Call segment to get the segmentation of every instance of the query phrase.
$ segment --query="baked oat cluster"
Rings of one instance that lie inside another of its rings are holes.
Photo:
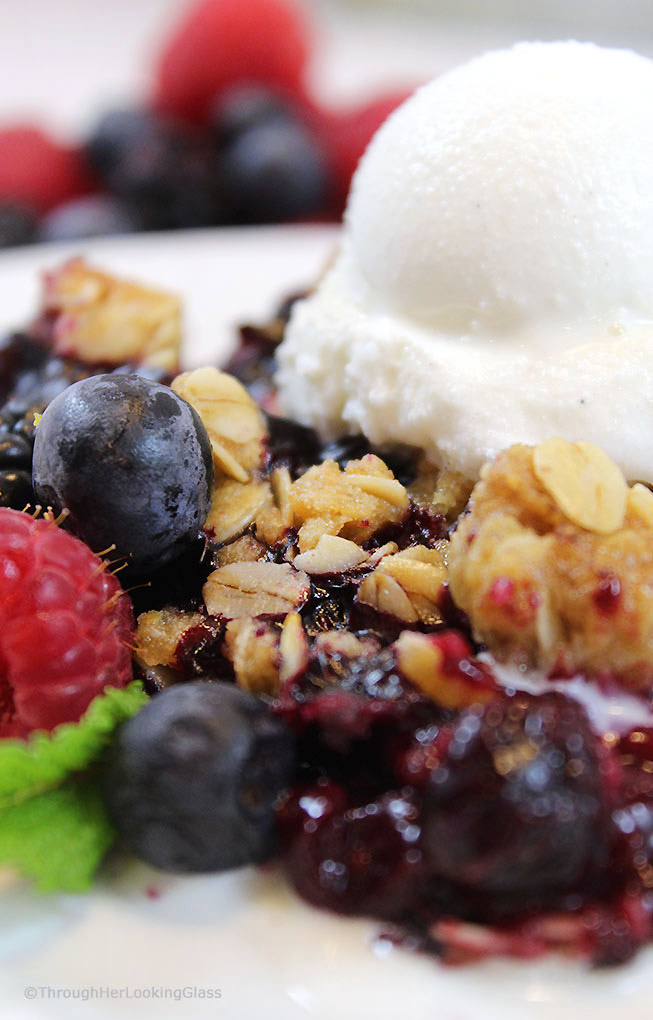
[[[276,695],[283,681],[309,660],[309,644],[300,612],[314,596],[315,584],[345,577],[350,610],[389,617],[406,625],[437,624],[442,620],[441,604],[447,577],[447,540],[441,519],[424,507],[435,529],[421,545],[411,533],[410,514],[418,505],[387,464],[374,452],[340,464],[330,457],[293,476],[287,463],[273,463],[266,423],[257,405],[236,378],[210,367],[176,377],[171,386],[198,410],[211,440],[215,473],[211,506],[203,530],[212,551],[211,565],[201,590],[202,600],[200,612],[166,607],[145,612],[138,618],[137,659],[146,668],[180,669],[180,646],[191,643],[194,629],[219,620],[219,638],[214,645],[232,666],[236,681],[245,688]],[[378,650],[380,644],[372,636],[362,645],[348,629],[322,630],[317,636],[317,655],[332,647],[349,656]],[[458,498],[458,489],[452,485],[449,506]],[[448,497],[444,488],[439,497],[443,506]]]
[[[549,674],[607,676],[647,692],[653,679],[653,493],[641,483],[629,487],[619,469],[602,451],[590,444],[551,439],[534,447],[516,444],[483,469],[466,514],[462,517],[450,543],[449,574],[451,593],[457,605],[468,614],[475,636],[498,658],[542,670]]]

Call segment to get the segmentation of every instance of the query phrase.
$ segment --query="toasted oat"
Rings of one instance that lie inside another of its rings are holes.
[[[449,709],[462,709],[472,705],[487,702],[495,696],[493,691],[479,686],[466,680],[459,674],[452,675],[445,669],[445,658],[437,637],[412,631],[404,631],[393,645],[397,658],[399,668],[406,678],[423,693],[443,707]]]
[[[394,616],[405,623],[417,623],[419,619],[418,614],[410,599],[402,587],[393,577],[378,568],[371,574],[366,577],[358,588],[357,597],[358,602],[367,605],[376,610]]]
[[[370,567],[376,567],[384,557],[396,553],[399,547],[396,542],[388,542],[378,548],[369,554],[367,565]]]
[[[639,483],[635,483],[628,491],[627,504],[627,511],[629,515],[640,517],[643,522],[653,527],[653,492],[647,487]]]
[[[231,620],[227,625],[225,636],[225,653],[233,664],[236,681],[240,687],[257,694],[275,695],[278,691],[280,678],[280,662],[279,631],[269,624],[257,620],[245,618]]]
[[[439,469],[424,458],[420,462],[415,480],[408,488],[411,498],[420,506],[424,507],[434,514],[443,516],[450,522],[455,521],[466,506],[474,483],[459,472]]]
[[[273,470],[270,480],[272,499],[268,501],[256,517],[256,532],[260,539],[268,545],[274,545],[281,541],[293,524],[293,514],[289,499],[292,482],[290,473],[286,467],[281,467]]]
[[[267,481],[253,480],[243,483],[220,475],[214,486],[212,501],[203,529],[216,543],[226,543],[241,535],[254,522],[258,515],[271,499],[270,485]]]
[[[372,654],[378,650],[380,646],[379,642],[371,636],[359,637],[351,632],[343,630],[330,630],[318,634],[314,643],[314,653],[320,657],[347,659],[353,659]]]
[[[136,658],[139,663],[148,667],[163,666],[178,667],[177,650],[180,641],[186,631],[200,623],[203,616],[199,613],[183,611],[169,607],[161,610],[145,612],[138,617],[135,642],[136,646]]]
[[[59,270],[45,275],[43,306],[45,312],[54,317],[53,331],[56,354],[74,357],[84,362],[113,364],[136,363],[156,367],[173,373],[178,366],[181,343],[181,305],[178,296],[112,277],[91,267],[82,259],[74,259],[64,264]]]
[[[350,461],[343,472],[335,461],[329,460],[312,467],[293,483],[289,496],[295,524],[299,526],[299,546],[302,553],[314,548],[324,534],[336,535],[360,544],[386,524],[399,522],[405,514],[409,502],[407,492],[380,458],[370,454],[358,461]]]
[[[283,683],[299,675],[306,669],[309,659],[309,649],[307,637],[299,613],[293,612],[288,614],[283,622],[280,641],[281,661],[280,676]]]
[[[232,563],[245,562],[251,562],[266,558],[267,550],[251,533],[246,533],[234,541],[222,546],[215,554],[215,567],[221,567]]]
[[[578,477],[572,482],[559,482],[557,474],[543,471],[548,451],[559,449],[558,442],[546,448],[543,462],[541,449],[518,445],[506,450],[484,470],[471,498],[471,512],[461,519],[452,537],[449,561],[450,589],[455,602],[468,614],[476,637],[488,646],[495,657],[552,672],[602,674],[608,671],[633,687],[648,688],[653,680],[653,495],[641,484],[626,490],[622,508],[622,476],[614,465],[606,469],[607,488],[595,471],[606,455],[589,454],[589,466],[584,453],[562,457],[562,478],[577,463]],[[568,507],[581,505],[583,479],[587,480],[592,498],[600,509],[587,514]]]
[[[622,472],[603,450],[587,442],[570,443],[556,436],[541,443],[533,450],[533,467],[535,475],[546,491],[569,520],[580,527],[599,534],[609,534],[622,526],[624,520],[628,487]]]
[[[203,588],[203,597],[209,613],[227,620],[261,616],[281,617],[298,608],[306,601],[310,593],[310,581],[307,574],[296,570],[291,565],[257,561],[234,563],[219,568],[210,574]]]
[[[442,619],[438,603],[442,587],[448,576],[446,563],[448,543],[445,539],[432,549],[421,546],[410,547],[403,551],[383,557],[373,572],[365,578],[358,589],[357,600],[382,612],[389,613],[406,622],[434,624]]]
[[[198,412],[208,432],[212,447],[215,466],[222,473],[242,483],[246,483],[253,472],[261,466],[263,454],[263,444],[266,434],[265,420],[259,408],[239,381],[213,367],[205,367],[176,376],[171,387],[191,404]]]
[[[328,534],[322,536],[315,547],[295,557],[294,564],[297,568],[303,570],[310,575],[341,573],[355,568],[365,563],[369,558],[368,554],[355,543],[337,536]]]

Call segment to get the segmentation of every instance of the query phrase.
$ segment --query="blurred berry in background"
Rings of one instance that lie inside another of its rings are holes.
[[[354,168],[376,128],[409,92],[381,96],[360,108],[336,112],[324,108],[312,97],[306,83],[313,42],[297,2],[282,0],[205,0],[189,8],[161,50],[153,68],[153,87],[148,102],[104,113],[80,147],[62,145],[31,124],[0,128],[0,248],[34,241],[64,241],[140,231],[246,224],[336,220],[341,217]]]

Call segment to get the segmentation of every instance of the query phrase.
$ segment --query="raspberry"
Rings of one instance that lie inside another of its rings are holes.
[[[156,108],[162,112],[190,120],[205,120],[214,97],[227,87],[239,82],[257,82],[302,95],[301,83],[308,54],[308,45],[305,28],[298,15],[295,5],[283,0],[205,0],[192,9],[165,47],[159,63],[154,99]]]
[[[88,190],[90,182],[83,162],[77,150],[59,145],[36,128],[26,125],[18,125],[0,131],[0,201],[18,202],[39,213],[45,213],[57,205]]]
[[[4,508],[0,510],[0,737],[23,737],[35,729],[49,730],[63,722],[77,721],[93,699],[108,685],[122,688],[132,679],[131,650],[134,628],[131,604],[114,577],[104,569],[103,562],[79,540],[58,528],[52,521],[34,519],[19,511]]]
[[[413,90],[405,89],[380,96],[364,105],[342,113],[325,113],[322,125],[323,140],[329,154],[333,178],[333,190],[334,212],[341,214],[344,208],[353,175],[358,163],[373,135],[390,114],[410,95]]]

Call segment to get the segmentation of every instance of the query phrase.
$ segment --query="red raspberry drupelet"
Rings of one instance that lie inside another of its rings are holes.
[[[77,721],[105,686],[123,687],[132,679],[131,648],[135,631],[131,603],[105,565],[84,543],[57,527],[50,519],[34,519],[22,511],[0,508],[0,737],[24,737],[34,730],[50,730],[60,723]]]

